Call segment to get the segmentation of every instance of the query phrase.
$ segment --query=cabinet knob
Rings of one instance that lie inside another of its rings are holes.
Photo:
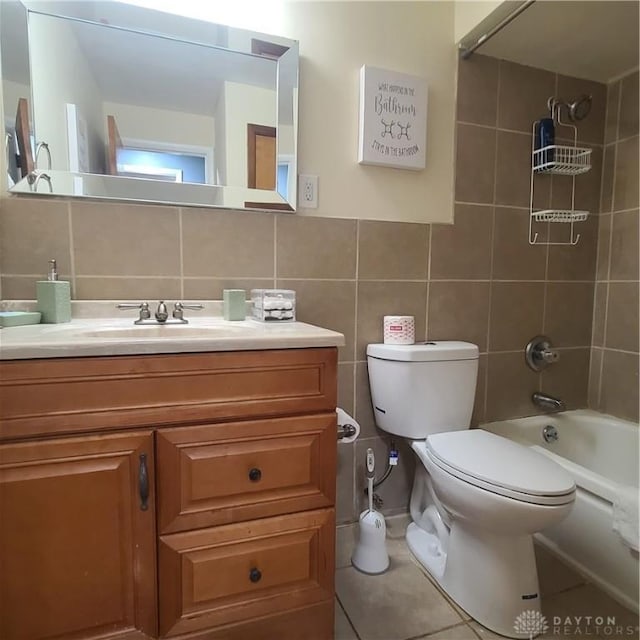
[[[252,468],[249,472],[249,479],[253,482],[258,482],[261,478],[262,473],[260,469],[258,468]]]
[[[249,576],[251,583],[255,583],[259,582],[262,576],[261,571],[254,567],[250,569]]]

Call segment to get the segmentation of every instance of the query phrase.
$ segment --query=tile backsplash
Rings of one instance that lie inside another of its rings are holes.
[[[606,366],[625,367],[618,362],[624,352],[592,344],[592,315],[598,245],[598,215],[580,226],[581,240],[577,247],[531,246],[527,243],[531,120],[544,116],[549,95],[590,93],[595,97],[591,116],[580,125],[580,134],[600,159],[605,132],[606,86],[475,55],[459,67],[455,224],[427,225],[274,214],[9,197],[0,201],[0,268],[3,298],[34,298],[35,280],[44,275],[49,257],[58,258],[61,277],[70,279],[76,299],[219,299],[223,288],[284,287],[297,290],[298,318],[345,333],[346,344],[339,352],[339,405],[357,417],[364,431],[356,445],[339,445],[338,520],[354,521],[364,504],[364,453],[369,445],[384,458],[386,440],[375,427],[370,404],[365,345],[382,340],[382,317],[387,314],[414,315],[418,339],[456,339],[476,342],[482,352],[473,421],[477,423],[536,413],[529,396],[538,389],[565,399],[570,408],[587,406],[590,353],[605,354]],[[406,511],[412,479],[413,453],[399,442],[401,463],[379,490],[386,512]],[[540,375],[524,365],[523,348],[531,336],[547,332],[561,350],[561,361]],[[600,165],[575,185],[577,198],[600,202]],[[563,181],[541,176],[540,198],[545,204],[566,196]],[[616,214],[602,217],[617,234],[635,223]],[[634,266],[616,257],[616,269],[631,270]],[[563,231],[540,226],[542,237]],[[626,296],[609,285],[611,300]],[[619,334],[614,322],[599,331]],[[605,295],[599,280],[596,301]],[[614,393],[604,383],[601,393]]]

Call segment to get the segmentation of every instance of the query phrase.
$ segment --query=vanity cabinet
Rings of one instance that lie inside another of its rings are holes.
[[[0,637],[7,640],[186,637],[190,639],[224,640],[329,640],[333,637],[337,354],[335,347],[280,350],[2,361],[0,369]]]

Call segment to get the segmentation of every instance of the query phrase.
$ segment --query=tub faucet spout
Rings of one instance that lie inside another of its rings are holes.
[[[565,410],[565,403],[561,400],[547,394],[540,392],[534,392],[532,395],[532,400],[533,404],[548,412],[553,413],[563,411]]]

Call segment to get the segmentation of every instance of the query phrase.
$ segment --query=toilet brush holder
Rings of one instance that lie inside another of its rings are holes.
[[[359,520],[359,538],[351,558],[352,565],[361,572],[368,574],[382,574],[389,568],[389,558],[386,547],[386,524],[382,514],[374,510],[367,509],[361,513]]]
[[[383,515],[373,508],[373,497],[375,461],[373,449],[368,448],[366,454],[366,474],[368,489],[368,508],[360,514],[359,523],[359,538],[352,555],[352,565],[361,572],[369,574],[379,574],[385,572],[389,566],[389,559],[386,547],[386,525]]]

